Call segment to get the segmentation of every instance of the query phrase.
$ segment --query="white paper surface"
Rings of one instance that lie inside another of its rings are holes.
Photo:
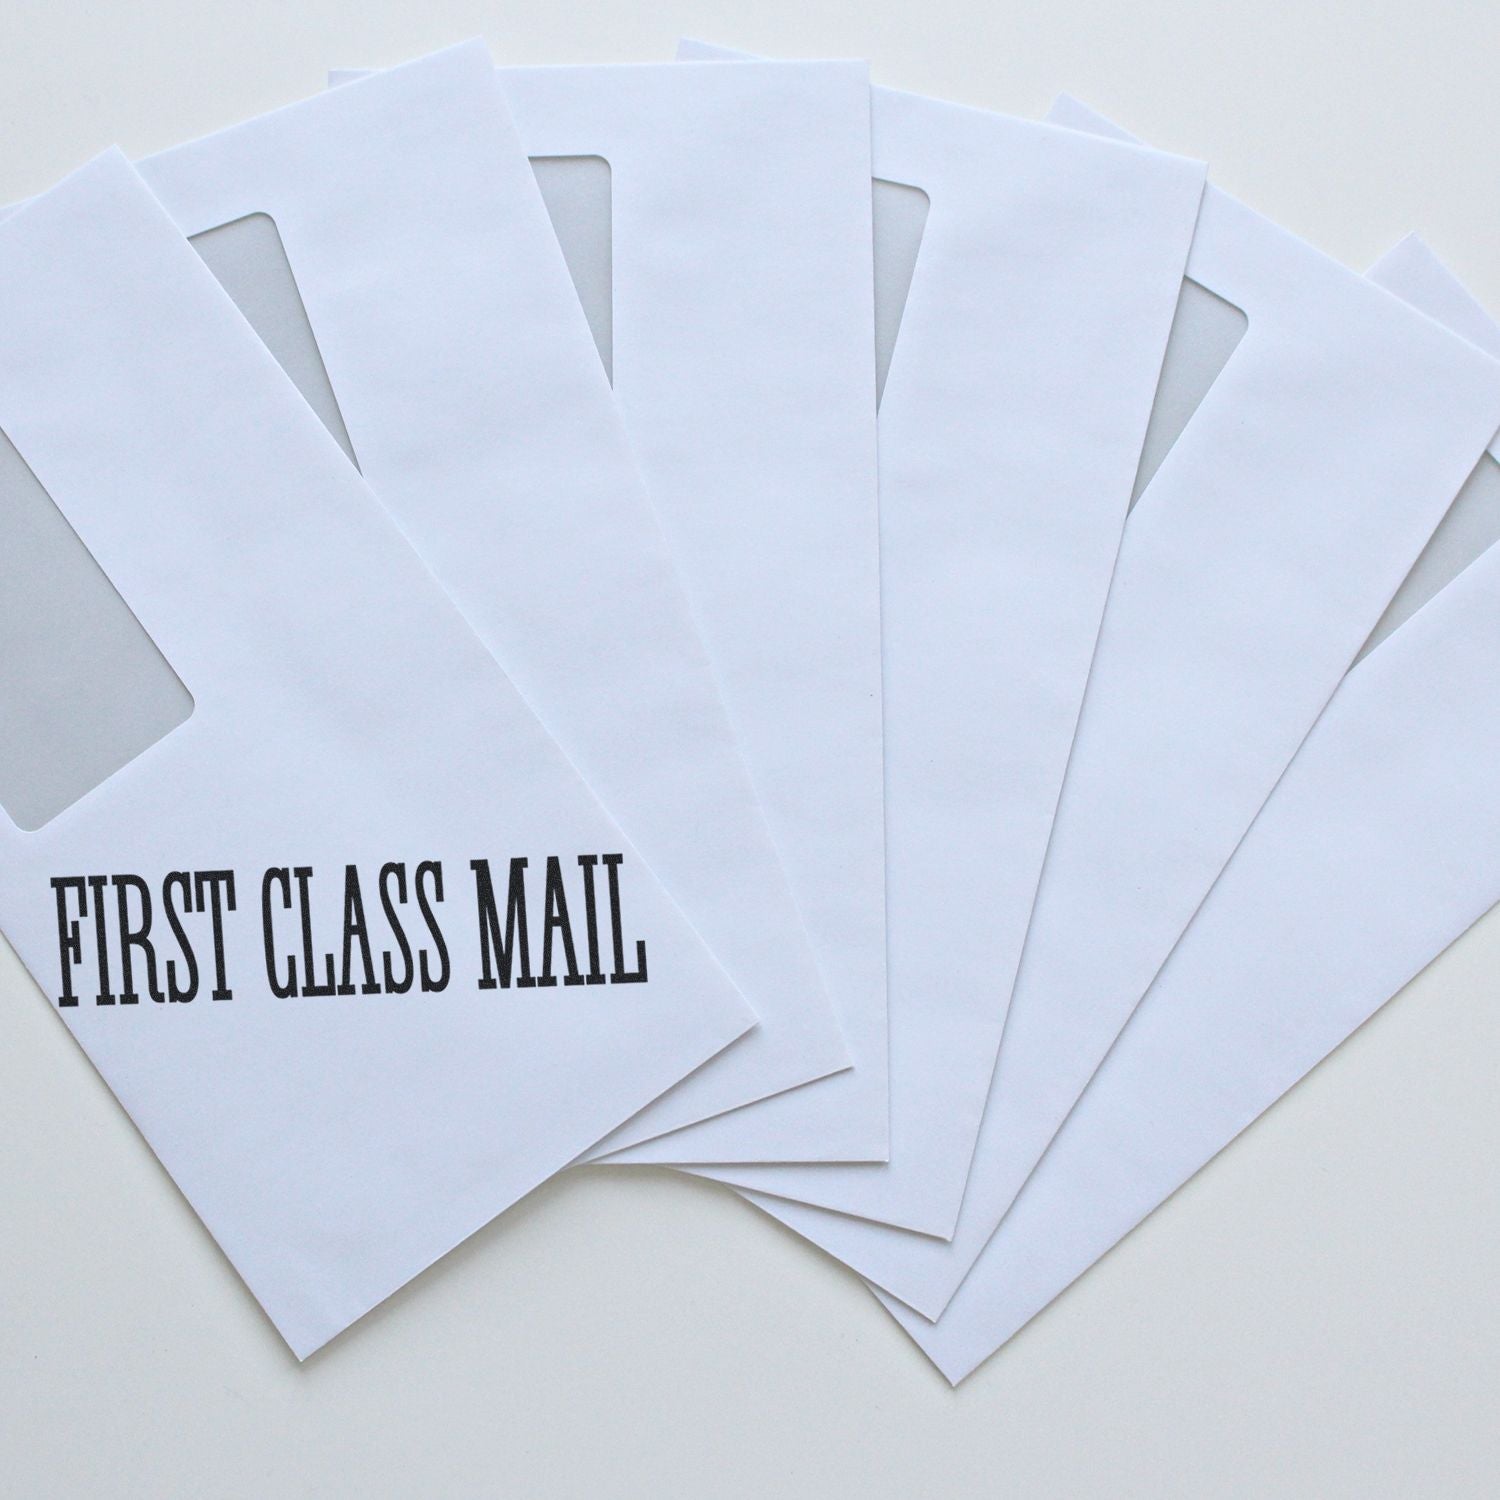
[[[1500,898],[1500,793],[1492,770],[1500,744],[1500,698],[1495,679],[1495,641],[1500,638],[1500,552],[1492,547],[1382,643],[1348,675],[998,1231],[936,1326],[891,1303],[902,1323],[951,1380],[961,1379],[1214,1156]],[[1500,334],[1421,245],[1409,241],[1373,271],[1371,277],[1495,352]]]
[[[649,1135],[845,1068],[848,1055],[705,653],[484,47],[474,42],[311,99],[145,160],[139,169],[185,233],[192,236],[258,213],[274,219],[359,464],[371,487],[750,1001],[761,1023],[749,1037],[631,1124]]]
[[[888,1150],[878,547],[867,69],[854,63],[501,68],[500,80],[528,156],[601,155],[612,170],[613,384],[853,1058],[853,1070],[630,1153],[629,1161],[883,1160]],[[633,1126],[609,1143],[621,1148],[645,1133]]]
[[[1246,334],[1133,510],[1125,533],[957,1229],[951,1241],[862,1233],[854,1268],[928,1318],[939,1315],[1147,987],[1483,451],[1500,418],[1500,371],[1476,350],[1210,186],[1188,263],[1188,275],[1247,314]]]
[[[26,833],[0,818],[0,926],[293,1350],[303,1357],[746,1029],[744,1002],[377,504],[369,489],[118,152],[0,223],[0,425],[175,669],[195,699],[192,717],[40,830]],[[597,882],[603,969],[635,968],[645,942],[650,973],[634,984],[572,980],[559,925],[544,921],[543,888],[533,883],[529,929],[540,982],[480,988],[480,911],[471,860],[491,860],[503,891],[511,859],[528,859],[522,879],[546,880],[549,855],[558,859],[584,964],[589,964],[578,856],[616,852],[625,966],[609,965],[611,905]],[[428,987],[399,992],[401,956],[374,884],[385,863],[440,862],[442,896],[425,885],[434,927],[446,936],[447,964],[415,905],[394,900]],[[134,980],[126,981],[120,933],[144,926],[142,906],[113,919],[114,876],[135,871],[160,904],[150,936],[163,964],[130,943]],[[166,880],[174,872],[234,872],[236,901],[220,880],[189,901],[179,893],[174,918]],[[349,934],[346,865],[363,879],[372,954]],[[346,993],[272,994],[293,958]],[[291,867],[309,869],[305,955]],[[187,944],[197,949],[199,992],[191,1002],[155,998],[191,988]]]
[[[954,1228],[1109,583],[1203,188],[1200,164],[880,87],[871,91],[875,177],[920,188],[931,200],[879,414],[892,1152],[888,1165],[715,1169],[711,1176],[837,1212],[755,1197],[756,1203],[837,1256],[852,1215],[943,1236]]]

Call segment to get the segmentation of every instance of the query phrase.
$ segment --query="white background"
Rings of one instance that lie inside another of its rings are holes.
[[[721,1190],[662,1172],[591,1169],[547,1186],[301,1368],[284,1348],[7,949],[0,953],[0,1493],[22,1496],[230,1496],[947,1497],[1492,1496],[1500,1466],[1500,1172],[1500,919],[1495,913],[967,1384],[953,1394],[852,1276]],[[1358,268],[1416,227],[1492,308],[1500,308],[1500,9],[1489,0],[1144,0],[1139,4],[753,0],[719,6],[568,0],[294,0],[245,3],[6,0],[0,12],[0,202],[38,190],[114,140],[141,155],[320,89],[327,65],[384,65],[480,33],[503,62],[665,60],[682,31],[776,55],[869,56],[880,81],[1033,116],[1066,88],[1154,143],[1208,158],[1219,183]]]

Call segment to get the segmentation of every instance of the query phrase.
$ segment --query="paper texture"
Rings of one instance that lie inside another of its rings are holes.
[[[855,1063],[852,1071],[630,1153],[631,1161],[883,1160],[888,1151],[878,548],[867,69],[857,63],[666,65],[500,69],[501,84],[530,157],[604,157],[612,173],[613,385]],[[632,1128],[613,1139],[621,1147],[643,1132]]]
[[[939,1315],[1199,904],[1481,454],[1500,417],[1500,386],[1491,360],[1210,186],[1187,265],[1189,276],[1248,315],[1246,334],[1137,503],[1127,524],[958,1226],[950,1243],[909,1236],[861,1234],[856,1270],[928,1318]]]
[[[887,918],[892,1070],[892,1159],[886,1165],[713,1170],[717,1178],[839,1212],[754,1200],[837,1256],[851,1215],[943,1236],[954,1228],[1081,699],[1202,192],[1201,165],[1051,127],[878,88],[871,91],[875,177],[921,190],[931,200],[887,375],[879,419],[886,780]]]
[[[1248,316],[1247,334],[1144,494],[1127,530],[994,1081],[984,1182],[970,1196],[970,1255],[1004,1210],[1158,969],[1460,487],[1495,427],[1493,371],[1439,331],[1213,187],[1208,189],[1188,273]],[[1059,118],[1087,127],[1096,117],[1065,103]]]
[[[961,1379],[1234,1138],[1500,898],[1500,796],[1492,773],[1500,737],[1494,658],[1500,627],[1500,553],[1492,547],[1452,582],[1428,573],[1430,599],[1349,674],[972,1272],[935,1326],[893,1304],[896,1315],[951,1380]],[[1374,279],[1497,352],[1500,334],[1423,247],[1409,241],[1371,273]]]
[[[1362,649],[1362,659],[1473,561],[1500,539],[1500,463],[1495,462],[1493,445],[1458,495]],[[1411,235],[1392,249],[1368,274],[1373,281],[1496,358],[1500,358],[1500,328],[1420,238]]]
[[[219,227],[266,215],[278,231],[349,442],[370,486],[746,995],[761,1021],[750,1037],[631,1124],[649,1135],[845,1068],[848,1055],[704,651],[483,46],[472,43],[322,95],[148,159],[140,168],[148,183],[253,316],[257,312],[213,245]]]
[[[304,1357],[611,1128],[741,1034],[752,1018],[720,969],[371,496],[359,476],[122,157],[113,152],[0,225],[0,426],[189,689],[191,718],[40,829],[26,833],[0,818],[0,926],[295,1353]],[[486,925],[476,860],[494,871],[499,907]]]

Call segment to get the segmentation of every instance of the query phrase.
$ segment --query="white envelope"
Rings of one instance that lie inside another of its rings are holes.
[[[1188,262],[1188,277],[1247,314],[1246,333],[1143,492],[1125,532],[957,1230],[949,1243],[852,1226],[853,1268],[927,1317],[939,1315],[1150,982],[1475,464],[1500,421],[1500,370],[1476,350],[1210,186]]]
[[[1500,538],[1500,468],[1492,445],[1448,511],[1359,654],[1360,660]],[[1367,277],[1494,357],[1500,358],[1500,327],[1440,260],[1415,234],[1400,242],[1370,270]]]
[[[650,1135],[846,1068],[846,1049],[718,689],[484,47],[472,42],[154,156],[139,165],[144,178],[347,443],[374,491],[752,1004],[761,1023],[745,1040],[630,1124]],[[288,333],[281,304],[265,297],[266,247],[235,233],[257,230],[282,246],[306,315],[307,351]]]
[[[501,82],[527,152],[534,158],[603,157],[610,169],[613,385],[840,1020],[853,1070],[629,1153],[628,1161],[884,1160],[888,1147],[878,544],[867,68],[856,63],[671,64],[500,69]],[[612,1139],[619,1147],[646,1133],[633,1127]]]
[[[1492,547],[1450,583],[1472,554],[1473,529],[1465,546],[1425,554],[1398,597],[1413,614],[1348,675],[1010,1212],[936,1325],[887,1303],[950,1381],[963,1378],[1217,1153],[1500,899],[1500,790],[1493,771],[1500,748],[1500,696],[1495,677],[1495,643],[1500,637],[1500,549]],[[1500,334],[1424,247],[1409,241],[1373,271],[1373,278],[1498,354]],[[1499,444],[1481,463],[1445,528],[1482,495],[1500,497]]]
[[[718,966],[369,493],[334,442],[123,158],[113,152],[0,225],[0,426],[28,468],[6,526],[59,509],[184,689],[187,717],[40,827],[0,818],[0,926],[295,1353],[307,1355],[630,1114],[741,1034],[753,1019]],[[74,682],[89,680],[91,643],[85,635],[38,705],[7,698],[4,717],[27,712],[34,756],[92,731]],[[55,610],[46,633],[67,638],[78,622]],[[22,578],[39,611],[53,597]]]
[[[713,1169],[710,1176],[838,1212],[753,1197],[757,1204],[838,1256],[850,1214],[940,1236],[953,1232],[1181,282],[1203,186],[1200,164],[1051,127],[875,87],[871,94],[877,246],[890,183],[920,190],[931,203],[916,252],[875,259],[916,274],[886,325],[899,328],[879,416],[885,745],[887,924],[892,1067],[891,1160],[887,1165]],[[684,44],[679,55],[708,55],[702,44]]]

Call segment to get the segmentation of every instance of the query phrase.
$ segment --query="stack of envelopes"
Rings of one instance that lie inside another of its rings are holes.
[[[1500,549],[1500,330],[1415,240],[1360,278],[1211,186],[1200,164],[1148,148],[1067,99],[1041,124],[873,87],[856,62],[766,62],[691,43],[661,66],[498,68],[477,42],[390,70],[132,165],[112,151],[0,223],[0,926],[293,1351],[305,1357],[540,1182],[579,1160],[666,1164],[723,1182],[855,1269],[950,1380],[964,1377],[1500,898]]]

